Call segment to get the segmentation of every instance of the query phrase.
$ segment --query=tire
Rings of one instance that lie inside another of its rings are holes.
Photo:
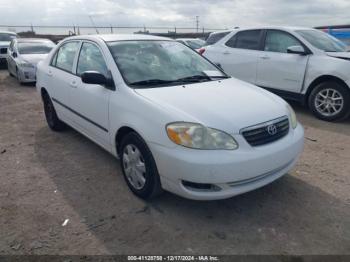
[[[53,104],[48,94],[44,94],[43,97],[44,111],[47,123],[51,130],[58,132],[62,131],[66,129],[66,124],[59,119],[56,112]]]
[[[18,71],[18,69],[16,69],[16,78],[19,84],[22,85],[23,84],[23,80],[22,82],[21,77]]]
[[[318,118],[322,120],[329,121],[334,121],[341,120],[348,117],[350,113],[350,93],[349,88],[336,82],[328,81],[330,82],[324,82],[315,87],[312,91],[309,97],[308,102],[309,107],[313,114]]]
[[[123,174],[126,182],[131,191],[137,196],[143,199],[148,200],[156,197],[160,195],[163,191],[161,185],[159,176],[155,161],[150,150],[142,138],[135,132],[131,132],[124,137],[121,142],[120,151],[120,161]]]

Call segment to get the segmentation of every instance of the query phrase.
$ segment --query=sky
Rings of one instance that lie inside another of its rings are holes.
[[[350,18],[349,14],[350,0],[239,0],[17,0],[0,0],[0,25],[82,25],[89,26],[93,24],[104,26],[143,26],[196,27],[196,16],[199,16],[199,27],[224,29],[228,28],[261,25],[284,25],[307,26],[318,26],[334,24],[350,24]]]

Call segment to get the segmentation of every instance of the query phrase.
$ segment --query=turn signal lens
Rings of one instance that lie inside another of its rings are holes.
[[[287,107],[290,113],[290,118],[292,127],[294,130],[297,126],[297,118],[295,113],[291,106],[288,104],[287,103]]]

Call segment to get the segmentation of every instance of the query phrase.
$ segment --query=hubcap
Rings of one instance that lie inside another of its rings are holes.
[[[315,100],[315,107],[317,111],[321,114],[325,116],[333,116],[337,114],[343,109],[344,103],[344,99],[341,93],[334,89],[328,88],[323,90],[322,90],[318,93],[317,94]]]
[[[137,147],[135,145],[129,144],[124,149],[122,158],[125,174],[128,180],[133,187],[138,190],[142,189],[144,187],[146,180],[145,176],[146,170],[144,160],[141,153]]]

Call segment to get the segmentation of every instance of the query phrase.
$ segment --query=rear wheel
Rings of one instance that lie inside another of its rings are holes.
[[[155,162],[151,152],[146,144],[140,136],[133,131],[125,136],[122,140],[120,149],[120,153],[121,163],[123,174],[127,184],[130,189],[134,194],[143,199],[150,199],[155,197],[161,194],[162,190],[159,176]]]
[[[310,94],[308,103],[311,110],[316,117],[323,120],[328,121],[333,121],[340,120],[345,118],[349,115],[350,111],[350,92],[347,88],[340,84],[336,82],[325,82],[318,85]]]
[[[48,94],[46,92],[43,96],[44,111],[46,119],[48,125],[53,131],[57,131],[58,132],[63,130],[66,128],[66,124],[59,119],[57,115],[53,104]]]

